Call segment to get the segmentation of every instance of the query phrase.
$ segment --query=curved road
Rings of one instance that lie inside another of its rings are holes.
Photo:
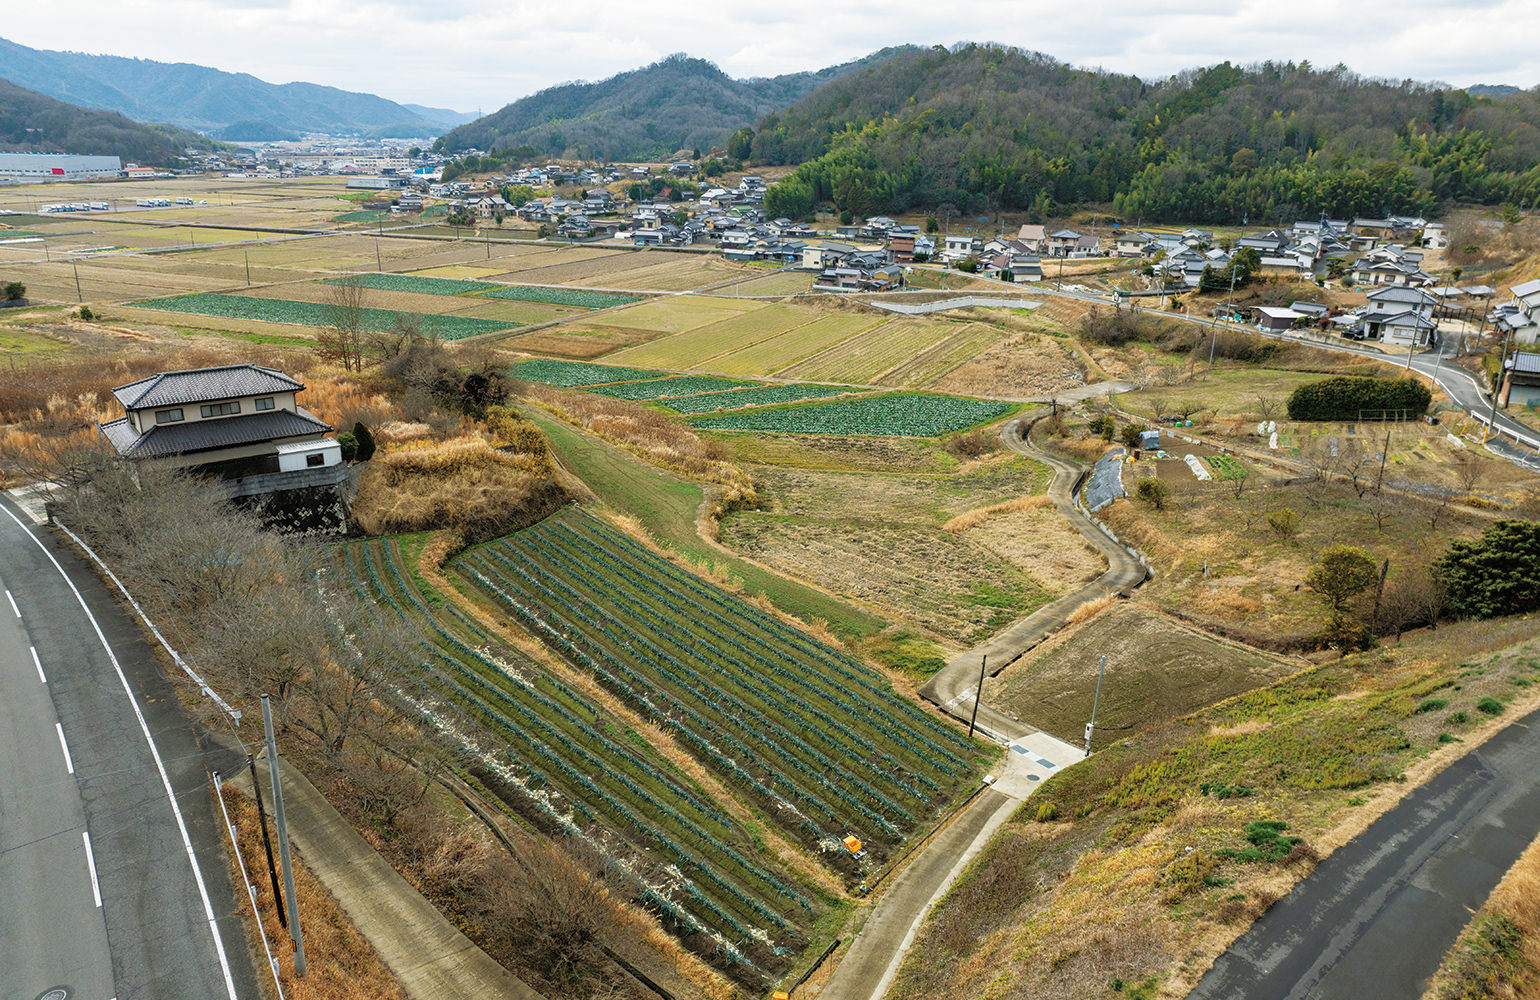
[[[1083,750],[980,703],[977,716],[981,731],[1011,748],[1005,765],[995,781],[961,810],[898,872],[822,991],[819,1000],[880,1000],[890,985],[927,912],[1044,778],[1083,757]],[[1145,567],[1100,531],[1073,500],[1086,467],[1034,447],[1024,434],[1033,421],[1018,417],[1005,425],[1001,435],[1009,448],[1046,464],[1055,472],[1047,491],[1061,513],[1108,559],[1109,569],[1091,583],[1037,611],[980,646],[953,659],[922,688],[920,694],[960,720],[971,718],[977,700],[980,656],[987,654],[995,675],[1065,623],[1077,607],[1111,592],[1127,594],[1146,579]]]
[[[1409,795],[1357,837],[1328,856],[1315,871],[1258,919],[1216,962],[1189,996],[1189,1000],[1245,998],[1276,1000],[1356,1000],[1369,997],[1419,997],[1470,918],[1540,830],[1540,711],[1508,726]]]
[[[208,786],[203,752],[155,658],[93,573],[53,539],[35,535],[7,502],[0,505],[0,735],[0,958],[5,996],[29,1000],[51,989],[65,987],[71,1000],[177,997],[228,1000],[259,996]]]

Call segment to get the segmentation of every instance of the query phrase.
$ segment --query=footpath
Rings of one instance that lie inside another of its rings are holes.
[[[505,970],[441,914],[362,838],[301,772],[279,760],[289,836],[309,868],[379,954],[412,1000],[546,1000],[543,996]],[[258,767],[264,794],[271,796],[266,767]],[[245,784],[232,774],[232,784]]]

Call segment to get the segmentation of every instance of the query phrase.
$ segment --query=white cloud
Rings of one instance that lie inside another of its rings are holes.
[[[654,9],[619,0],[595,0],[575,8],[502,0],[76,0],[65,17],[56,5],[33,4],[9,13],[6,36],[22,44],[209,65],[278,82],[301,80],[378,94],[399,101],[487,111],[546,86],[574,79],[600,79],[681,50],[714,61],[733,76],[761,76],[823,68],[892,44],[989,40],[1041,51],[1067,62],[1153,78],[1220,61],[1305,60],[1322,67],[1340,62],[1368,76],[1530,86],[1540,81],[1540,52],[1519,40],[1540,37],[1540,5],[1530,0],[1401,0],[1392,16],[1373,4],[1346,6],[1335,0],[1241,0],[1223,5],[1192,0],[1079,0],[1072,9],[1042,0],[974,0],[966,6],[914,0],[779,0],[727,0],[710,6]]]

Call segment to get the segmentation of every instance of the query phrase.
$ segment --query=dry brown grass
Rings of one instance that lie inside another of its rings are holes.
[[[1103,596],[1086,602],[1076,609],[1068,618],[1068,624],[1073,625],[1079,624],[1089,621],[1117,603],[1119,599],[1115,595],[1105,594]]]
[[[1018,499],[966,512],[951,519],[942,526],[943,530],[952,533],[958,533],[977,526],[998,515],[1008,513],[1051,506],[1054,502],[1045,494],[1018,498]]]
[[[287,933],[280,925],[269,878],[255,803],[246,795],[226,785],[224,799],[236,828],[244,866],[257,891],[257,906],[269,945],[280,966],[279,976],[285,996],[297,1000],[405,1000],[406,995],[382,960],[296,853],[293,870],[301,910],[308,974],[302,979],[294,975],[292,949]],[[247,932],[248,944],[265,996],[272,996],[266,959],[248,906],[240,906]],[[240,887],[240,872],[233,855],[227,856],[232,883]],[[247,895],[237,887],[237,896]]]
[[[467,422],[456,436],[447,439],[417,438],[402,442],[387,442],[365,466],[351,513],[355,524],[367,534],[376,535],[439,529],[453,530],[468,543],[489,539],[538,521],[564,502],[566,494],[556,481],[555,465],[538,430],[506,411],[493,411],[482,426]]]

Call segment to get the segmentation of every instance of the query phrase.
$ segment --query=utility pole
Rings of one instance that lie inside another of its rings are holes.
[[[1504,376],[1503,372],[1507,357],[1507,347],[1510,331],[1504,335],[1497,377],[1492,388],[1490,417],[1482,441],[1485,445],[1489,435],[1495,430],[1495,417],[1498,399],[1501,389]]]
[[[83,303],[83,294],[82,294],[76,261],[72,257],[71,264],[75,283],[77,287],[77,301]]]
[[[246,282],[249,288],[251,286],[251,282],[249,260],[249,250],[243,249],[243,256],[245,264]]]
[[[980,680],[976,693],[972,715],[970,722],[969,739],[973,738],[976,726],[976,722],[980,703],[982,699],[982,692],[985,676],[985,667],[987,663],[987,654],[981,655]]]
[[[1097,685],[1093,702],[1093,708],[1090,721],[1086,725],[1084,733],[1085,745],[1085,756],[1088,757],[1091,750],[1096,715],[1099,705],[1099,698],[1106,665],[1106,654],[1101,654]]]
[[[381,252],[378,237],[376,240],[377,264],[377,271],[382,271],[383,269]]]
[[[280,782],[278,762],[269,698],[267,694],[261,696],[271,789],[274,799],[275,823],[279,840],[280,857],[288,898],[289,920],[288,927],[294,946],[294,964],[296,975],[303,979],[305,975],[305,958],[302,931],[299,918]]]
[[[280,888],[278,871],[274,861],[271,839],[267,829],[265,812],[254,757],[248,753],[248,764],[253,784],[253,793],[256,803],[273,893],[279,921],[283,927],[287,929],[287,919],[284,903],[284,896]]]

